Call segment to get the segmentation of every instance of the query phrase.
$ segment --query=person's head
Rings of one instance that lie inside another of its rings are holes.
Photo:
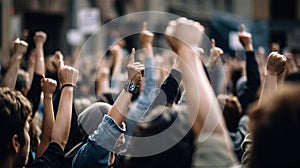
[[[300,165],[299,155],[300,143],[300,89],[299,85],[286,84],[271,97],[261,101],[259,106],[256,106],[249,110],[250,124],[250,129],[253,134],[253,146],[250,163],[251,167],[299,167]]]
[[[137,126],[134,133],[134,137],[144,137],[143,141],[131,141],[128,148],[129,155],[131,152],[135,153],[135,150],[146,150],[147,146],[152,148],[156,143],[160,143],[157,145],[166,145],[175,143],[175,145],[166,150],[159,153],[151,156],[141,157],[132,157],[127,160],[127,164],[131,167],[142,167],[146,168],[159,167],[190,167],[192,160],[192,155],[194,151],[194,135],[189,126],[188,122],[187,117],[184,111],[178,111],[173,109],[169,107],[158,106],[143,118],[145,120],[140,121]],[[162,138],[160,137],[152,139],[146,137],[151,137],[158,134],[175,125],[180,124],[172,128],[172,131]],[[177,119],[181,120],[179,123]]]
[[[67,153],[66,153],[65,157],[67,158],[71,158],[74,157],[80,148],[86,141],[89,135],[93,134],[93,133],[101,122],[104,115],[108,113],[112,106],[107,103],[101,102],[98,102],[94,103],[85,108],[78,116],[78,117],[77,121],[81,132],[83,136],[82,138],[82,142],[78,144]]]
[[[20,91],[22,94],[26,96],[29,89],[28,86],[29,78],[29,74],[23,70],[18,70],[17,78],[16,82],[15,89],[16,90]]]
[[[30,102],[20,92],[4,87],[0,87],[0,130],[1,134],[0,143],[0,164],[6,164],[7,160],[14,159],[14,165],[9,166],[14,166],[21,167],[27,164],[30,144],[29,131],[29,122],[32,108]]]
[[[223,113],[223,114],[227,128],[230,131],[234,132],[236,129],[240,118],[242,114],[242,109],[239,101],[237,97],[232,95],[218,95],[218,97],[217,98],[221,108],[222,107],[224,106]]]

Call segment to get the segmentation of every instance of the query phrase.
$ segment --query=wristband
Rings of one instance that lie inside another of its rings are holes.
[[[61,88],[62,91],[64,87],[69,87],[69,86],[74,88],[75,90],[77,88],[76,85],[72,84],[64,84]]]

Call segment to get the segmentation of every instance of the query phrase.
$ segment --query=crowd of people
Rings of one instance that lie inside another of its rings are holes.
[[[43,32],[36,32],[34,38],[35,48],[30,52],[25,68],[21,66],[28,46],[25,40],[15,39],[11,46],[11,56],[9,62],[2,64],[1,72],[0,105],[0,164],[0,168],[21,167],[96,167],[100,168],[171,167],[175,168],[202,167],[300,167],[299,151],[300,147],[300,75],[299,71],[300,65],[293,55],[289,52],[282,54],[278,45],[272,43],[271,52],[267,57],[262,49],[254,49],[252,42],[252,33],[246,32],[243,24],[238,35],[245,52],[245,59],[225,55],[222,49],[216,46],[216,42],[212,38],[209,57],[205,58],[198,47],[202,42],[205,29],[200,23],[182,17],[169,22],[165,32],[166,39],[172,50],[156,53],[153,48],[154,34],[147,29],[147,23],[143,24],[140,34],[141,52],[136,55],[134,47],[129,56],[126,55],[124,39],[110,47],[108,56],[103,57],[97,67],[89,66],[94,60],[88,58],[74,69],[74,60],[65,57],[59,50],[52,56],[44,56],[44,45],[48,36]],[[96,102],[93,101],[92,95],[96,95]],[[90,74],[96,74],[93,80]],[[225,76],[221,75],[224,70]]]

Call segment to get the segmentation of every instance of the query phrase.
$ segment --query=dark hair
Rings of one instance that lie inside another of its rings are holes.
[[[253,133],[253,146],[250,163],[250,167],[299,167],[300,165],[299,153],[300,145],[300,87],[296,85],[288,85],[279,90],[274,96],[262,101],[258,107],[257,106],[249,110],[249,115],[251,120],[250,127]]]
[[[31,114],[32,107],[31,106],[30,102],[18,91],[13,90],[9,88],[4,87],[0,87],[0,132],[2,137],[0,139],[0,162],[4,162],[3,161],[7,156],[9,152],[8,144],[12,143],[11,142],[12,137],[16,134],[18,136],[21,149],[25,144],[24,129],[26,121],[28,120]]]
[[[192,157],[194,150],[194,135],[192,130],[188,129],[186,133],[182,127],[175,127],[179,129],[171,132],[175,134],[160,140],[162,144],[163,143],[173,143],[169,141],[175,140],[174,136],[181,134],[185,132],[185,136],[181,139],[173,146],[169,149],[161,153],[152,156],[142,157],[131,157],[127,162],[128,166],[133,168],[137,167],[150,168],[156,167],[157,168],[162,167],[166,167],[179,168],[184,167],[186,168],[191,167]],[[150,117],[148,116],[145,117],[148,122],[149,118],[154,120],[152,120],[146,124],[144,122],[140,122],[137,126],[135,132],[135,136],[140,136],[145,137],[155,135],[163,131],[171,126],[178,117],[182,117],[180,119],[182,123],[180,125],[186,128],[190,128],[187,125],[187,116],[181,114],[185,113],[176,111],[168,107],[157,106],[153,111],[160,111],[160,113],[156,113]],[[142,144],[136,143],[134,141],[130,144],[133,148],[131,149],[139,148],[143,150],[145,141],[142,142]],[[147,142],[151,144],[153,142]],[[163,108],[163,112],[161,112]]]
[[[27,89],[27,83],[28,81],[26,79],[26,72],[22,70],[23,71],[18,71],[17,79],[16,81],[15,90],[17,90],[21,92],[22,92],[23,87],[24,88]]]

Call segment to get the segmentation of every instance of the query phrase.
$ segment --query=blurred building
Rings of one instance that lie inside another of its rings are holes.
[[[8,48],[8,44],[13,38],[22,36],[22,32],[25,28],[29,31],[28,42],[32,48],[33,42],[32,38],[35,31],[41,30],[46,32],[49,36],[47,40],[45,53],[50,54],[57,50],[61,50],[66,54],[71,54],[72,48],[73,47],[67,39],[66,35],[70,29],[79,30],[78,15],[82,9],[96,8],[99,12],[99,23],[103,24],[117,17],[130,13],[147,10],[156,11],[163,11],[197,20],[204,24],[208,35],[217,39],[217,45],[227,50],[231,50],[230,46],[225,46],[224,43],[228,44],[230,40],[228,34],[232,31],[238,31],[238,25],[244,21],[249,31],[256,35],[254,40],[255,46],[263,46],[267,49],[270,42],[279,42],[283,47],[290,46],[295,50],[299,50],[297,43],[300,39],[300,27],[299,23],[300,17],[300,0],[289,0],[285,1],[281,0],[125,0],[28,0],[0,0],[0,43],[1,59],[9,55]],[[95,45],[99,45],[100,41],[95,41]],[[84,34],[85,39],[89,34]]]

